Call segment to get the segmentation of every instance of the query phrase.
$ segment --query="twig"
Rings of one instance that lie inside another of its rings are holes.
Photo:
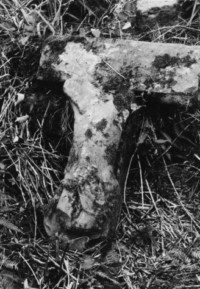
[[[31,271],[38,285],[40,285],[40,283],[34,271],[28,262],[21,253],[20,251],[19,254],[21,257],[25,262]]]
[[[130,159],[127,171],[125,180],[124,185],[124,189],[123,193],[124,199],[124,203],[127,211],[129,215],[130,218],[130,213],[127,205],[126,198],[126,190],[128,178],[130,170],[130,169],[132,162],[137,150],[135,150],[135,151],[132,155]]]
[[[195,1],[192,12],[190,19],[187,24],[189,27],[191,25],[194,18],[196,14],[195,9],[196,11],[197,3],[199,0],[195,0]]]
[[[179,204],[182,208],[186,214],[191,220],[200,231],[200,227],[198,223],[197,223],[192,215],[187,209],[184,205],[180,197],[179,193],[178,193],[174,184],[169,173],[166,163],[163,157],[163,160],[166,172],[169,180],[174,190],[174,192],[177,198],[177,200]]]
[[[126,79],[124,80],[128,79],[121,74],[115,69],[107,62],[103,59],[103,62],[110,67],[113,71],[124,79]]]
[[[137,155],[138,159],[139,170],[140,176],[140,186],[141,190],[142,202],[142,208],[144,208],[144,190],[143,181],[142,170],[140,160],[139,155]]]
[[[149,193],[152,201],[155,209],[157,213],[157,214],[160,218],[160,214],[156,205],[156,202],[155,201],[152,193],[147,179],[145,179],[145,180],[148,190]]]

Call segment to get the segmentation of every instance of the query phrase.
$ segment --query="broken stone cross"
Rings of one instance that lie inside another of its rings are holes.
[[[119,152],[119,145],[122,132],[125,127],[127,117],[140,105],[147,105],[151,101],[174,104],[185,108],[199,102],[200,47],[195,47],[173,44],[138,42],[131,40],[89,39],[77,38],[51,37],[47,42],[43,49],[37,77],[42,81],[56,82],[63,86],[64,92],[69,99],[74,113],[74,130],[73,143],[71,148],[62,183],[62,193],[53,211],[48,209],[43,222],[47,232],[51,236],[57,234],[64,235],[67,240],[86,236],[85,243],[90,239],[113,236],[118,222],[123,199],[124,185],[128,166],[127,161],[123,161],[123,155],[121,156],[120,165],[117,161]]]

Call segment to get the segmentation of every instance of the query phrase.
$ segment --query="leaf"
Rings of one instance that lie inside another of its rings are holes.
[[[3,162],[0,162],[0,169],[1,171],[5,171],[6,166],[5,165]]]
[[[86,236],[82,236],[84,237],[77,238],[69,241],[69,249],[75,251],[83,251],[85,249],[86,245],[86,244],[89,240],[90,239]]]
[[[94,37],[99,38],[101,33],[99,29],[93,29],[92,27],[91,32],[92,33]]]
[[[15,103],[15,107],[17,105],[24,100],[25,96],[24,94],[20,93],[17,94],[17,99]]]
[[[27,277],[24,281],[23,285],[25,286],[22,288],[27,289],[36,289],[38,288],[31,287],[28,283]]]
[[[19,137],[17,136],[15,136],[13,140],[13,143],[17,143],[19,141]]]
[[[29,116],[27,115],[23,115],[25,116],[18,117],[15,121],[15,122],[22,123],[28,120]]]
[[[142,107],[136,104],[137,103],[132,103],[131,106],[131,110],[134,112]]]
[[[30,286],[29,286],[27,278],[24,280],[24,289],[30,289]]]
[[[200,276],[198,275],[196,275],[198,282],[200,282]]]
[[[20,45],[21,43],[24,47],[29,40],[30,36],[26,35],[28,36],[23,36],[19,39]],[[17,104],[19,103],[15,103],[15,107]]]
[[[200,157],[196,154],[193,155],[200,161]]]
[[[166,157],[167,157],[170,162],[171,160],[171,154],[170,153],[166,153]]]
[[[165,139],[157,139],[153,141],[157,144],[162,144],[169,143],[169,141]]]
[[[0,225],[1,225],[16,232],[18,232],[22,233],[22,232],[19,228],[9,221],[3,218],[0,218]]]
[[[163,136],[164,136],[166,140],[168,140],[169,143],[172,143],[172,140],[170,136],[166,133],[162,131],[160,131]]]
[[[196,259],[200,260],[200,251],[198,250],[194,251],[191,252],[192,257],[194,257]]]
[[[122,30],[126,30],[132,27],[131,23],[130,22],[126,22],[124,26],[123,25]]]
[[[81,37],[85,37],[86,36],[86,32],[85,29],[81,27],[79,30],[79,36]]]
[[[114,249],[110,249],[112,250],[109,250],[105,258],[106,263],[108,264],[119,263],[119,256],[115,250]]]
[[[85,255],[83,262],[81,264],[81,269],[87,270],[92,268],[94,266],[95,262],[94,258],[93,258],[89,255]]]
[[[31,14],[27,15],[26,16],[24,28],[24,33],[27,35],[35,35],[36,33],[36,29],[37,21],[38,17],[36,13],[32,12]]]
[[[2,264],[4,268],[11,270],[19,271],[17,270],[19,270],[18,265],[18,263],[14,261],[9,260],[5,255],[2,261]]]

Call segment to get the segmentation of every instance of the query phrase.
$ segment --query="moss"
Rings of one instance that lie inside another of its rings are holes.
[[[180,58],[178,54],[176,55],[178,56],[170,56],[169,54],[165,54],[163,55],[156,56],[154,62],[152,63],[152,67],[156,68],[156,71],[154,73],[154,78],[150,77],[146,79],[144,83],[147,91],[150,88],[154,87],[155,83],[159,83],[159,85],[163,88],[170,88],[174,86],[177,82],[175,79],[176,73],[175,69],[169,70],[164,70],[168,67],[189,67],[197,61],[188,54],[187,56]]]
[[[161,26],[173,26],[177,18],[178,10],[177,5],[172,5],[174,6],[164,6],[161,8],[155,7],[151,8],[148,12],[143,14],[140,10],[136,11],[135,28],[138,33],[145,32],[151,30],[152,30],[153,27],[157,27],[157,25]],[[152,41],[151,37],[150,39],[149,37],[149,41]]]
[[[90,162],[90,157],[88,155],[86,158],[87,163],[88,162]]]
[[[176,85],[177,81],[175,79],[174,81],[175,72],[173,71],[171,71],[168,76],[168,79],[165,74],[166,73],[161,73],[158,75],[156,75],[154,79],[150,78],[149,78],[144,81],[145,86],[147,91],[148,89],[154,87],[155,83],[159,83],[160,84],[162,88],[170,88],[175,85]],[[153,94],[154,93],[151,93],[151,97]],[[158,96],[158,93],[157,94]]]
[[[107,146],[105,153],[106,151],[106,155],[104,157],[107,161],[109,165],[114,165],[116,161],[117,149],[116,145],[114,144]]]
[[[104,62],[103,61],[96,66],[96,70],[94,74],[95,81],[102,87],[104,92],[107,93],[112,93],[112,94],[114,98],[114,104],[119,112],[125,109],[129,109],[132,98],[132,94],[130,92],[130,80],[133,76],[132,69],[132,67],[128,65],[124,65],[119,72],[120,73],[117,73],[112,69]]]
[[[88,43],[85,48],[86,48],[87,51],[91,51],[90,50],[95,54],[99,54],[100,52],[105,50],[106,49],[105,44],[105,43],[101,41],[95,40],[96,41],[88,42]]]
[[[106,128],[107,124],[107,120],[105,119],[103,119],[97,123],[96,126],[97,131],[102,131]]]
[[[51,66],[51,62],[48,61],[48,62],[43,63],[42,67],[39,67],[39,68],[36,75],[37,79],[40,80],[51,82],[58,83],[62,84],[64,81],[62,81],[62,73],[59,71],[55,71]],[[53,59],[52,62],[53,64]]]
[[[175,56],[172,57],[168,54],[163,54],[165,55],[160,55],[155,57],[155,59],[153,63],[153,66],[159,70],[162,69],[166,68],[168,66],[173,66],[171,67],[183,65],[187,67],[189,67],[197,61],[188,54],[187,56],[180,58],[177,54],[176,58]]]
[[[81,43],[83,43],[85,46],[87,43],[87,42],[86,38],[77,36],[72,36],[68,37],[62,36],[55,37],[57,36],[51,36],[45,41],[44,46],[48,45],[52,51],[58,55],[62,54],[63,53],[68,42]]]
[[[47,80],[55,82],[63,82],[62,80],[63,76],[61,71],[57,71],[54,69],[52,69],[52,64],[56,64],[59,65],[61,61],[59,56],[65,51],[65,48],[68,42],[81,43],[82,43],[86,50],[89,42],[83,37],[74,36],[68,37],[55,36],[51,36],[44,42],[43,49],[43,55],[47,58],[43,61],[42,66],[39,67],[37,74],[37,78],[40,79]],[[69,75],[65,75],[66,78]]]
[[[104,134],[103,134],[106,139],[110,137],[110,134],[106,133]]]
[[[92,131],[90,130],[92,129],[87,129],[86,133],[85,131],[85,136],[89,139],[91,139],[93,135]]]

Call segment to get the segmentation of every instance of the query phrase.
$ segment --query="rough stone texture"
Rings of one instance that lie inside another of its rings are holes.
[[[120,0],[115,6],[114,13],[115,17],[115,21],[113,24],[113,31],[121,36],[125,33],[131,33],[132,36],[138,33],[154,30],[165,26],[170,27],[175,25],[179,23],[181,19],[187,19],[191,17],[192,13],[192,9],[194,1],[192,0],[139,0],[135,1],[129,0]]]
[[[175,5],[177,5],[179,1],[177,0],[161,0],[163,1],[157,0],[138,0],[137,3],[137,10],[141,11],[141,13],[145,13],[151,10],[156,8],[157,9],[162,9],[162,8],[167,6],[172,7]]]
[[[157,0],[138,0],[137,3],[136,17],[135,19],[136,21],[134,25],[137,26],[138,29],[143,30],[147,29],[152,28],[156,25],[163,26],[175,25],[177,20],[178,20],[178,16],[181,10],[181,5],[179,5],[180,1],[178,0],[165,0],[161,1]]]
[[[118,112],[113,101],[113,95],[108,93],[104,93],[101,88],[97,84],[93,83],[96,66],[101,62],[101,58],[91,51],[87,51],[82,43],[69,42],[63,52],[57,58],[51,57],[53,53],[48,45],[44,48],[40,66],[45,68],[49,67],[49,71],[43,72],[40,78],[44,79],[54,78],[54,81],[64,80],[64,91],[69,97],[71,101],[74,113],[74,130],[73,145],[71,149],[63,183],[63,191],[57,205],[56,210],[47,214],[44,221],[46,230],[49,235],[53,235],[57,232],[66,233],[70,230],[68,237],[72,238],[78,235],[92,235],[92,238],[107,237],[114,232],[120,211],[121,203],[121,198],[119,186],[114,170],[115,169],[116,155],[121,133],[120,127],[118,124]],[[51,62],[53,58],[55,61],[48,65],[49,58]]]
[[[106,92],[111,92],[114,97],[114,101],[119,110],[126,108],[130,108],[131,103],[136,102],[140,103],[150,101],[155,98],[162,102],[172,103],[176,103],[180,105],[187,105],[198,97],[199,90],[200,56],[200,49],[196,46],[192,47],[183,45],[156,43],[140,42],[128,40],[121,40],[113,41],[106,41],[98,49],[98,54],[102,59],[101,64],[97,65],[94,78],[99,81]]]
[[[123,182],[117,174],[116,157],[124,122],[135,103],[144,104],[153,101],[172,103],[183,106],[191,105],[194,100],[198,100],[199,91],[200,57],[200,47],[188,47],[183,45],[140,42],[129,40],[88,40],[80,38],[67,39],[63,38],[51,38],[44,48],[42,53],[38,75],[39,79],[63,83],[64,91],[71,101],[75,120],[73,145],[71,149],[68,163],[66,167],[62,193],[57,205],[53,210],[49,210],[45,216],[44,223],[48,234],[62,233],[71,238],[75,236],[89,236],[95,238],[112,235],[116,227],[122,202],[120,193],[123,189]],[[121,170],[126,170],[125,163]]]
[[[156,0],[139,0],[135,1],[129,0],[121,0],[116,4],[114,12],[116,18],[117,18],[118,22],[113,24],[115,28],[115,32],[119,31],[119,36],[123,32],[132,32],[133,36],[138,29],[140,32],[152,29],[156,26],[156,27],[160,26],[164,26],[175,25],[178,19],[178,17],[184,9],[183,2],[190,2],[190,0],[183,1],[181,0],[162,0],[164,1]]]

